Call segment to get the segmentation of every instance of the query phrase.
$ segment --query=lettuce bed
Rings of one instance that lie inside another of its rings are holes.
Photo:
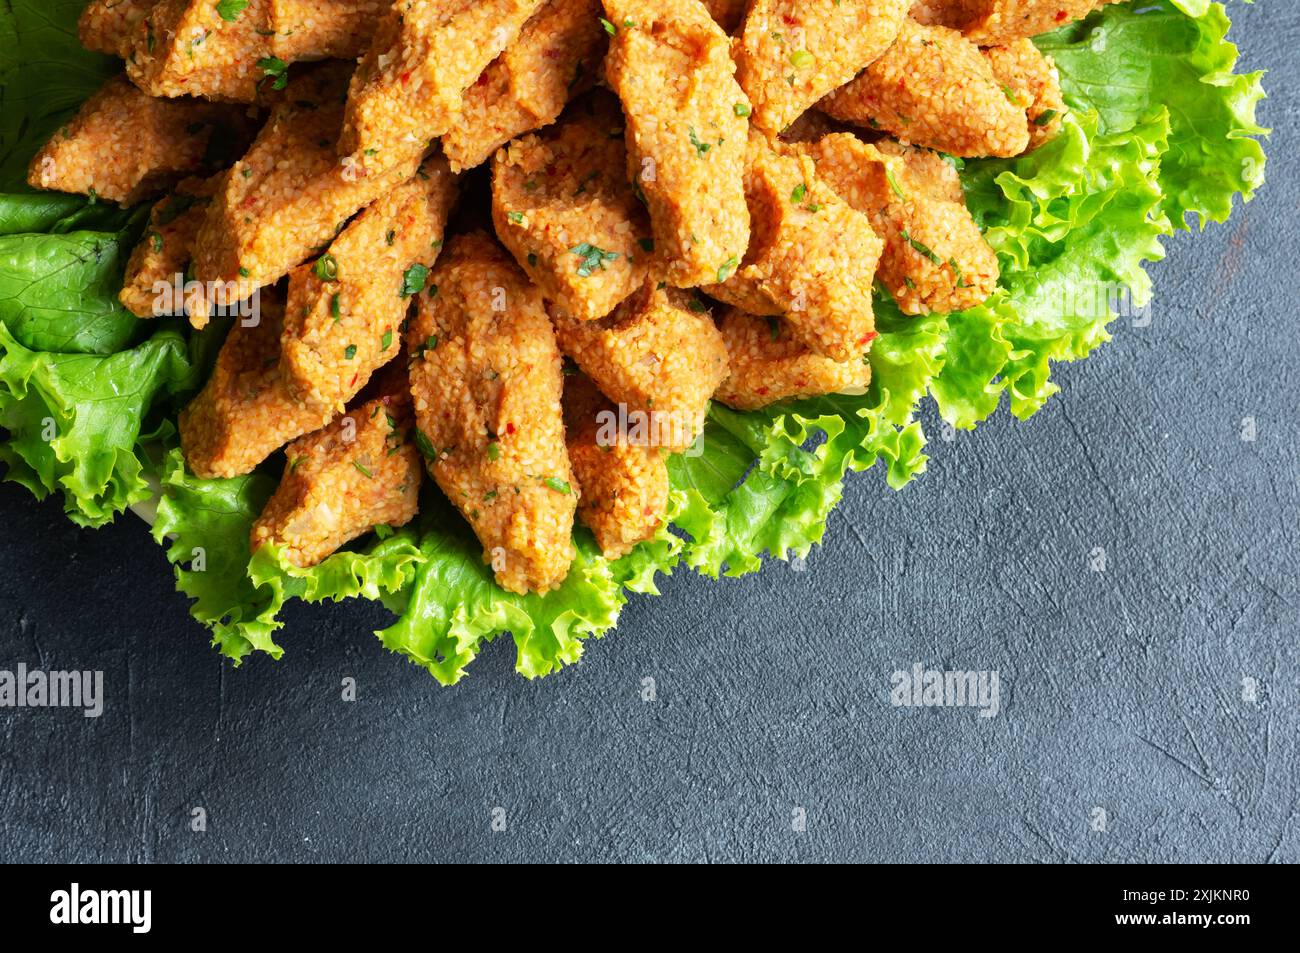
[[[247,530],[275,485],[268,472],[231,480],[198,480],[186,472],[175,444],[175,412],[201,383],[220,341],[221,328],[199,334],[177,321],[138,322],[115,302],[123,261],[140,230],[141,214],[67,196],[30,193],[22,184],[26,161],[58,123],[115,68],[112,61],[80,50],[72,31],[83,0],[11,0],[0,15],[0,399],[0,456],[9,478],[41,497],[60,492],[69,518],[96,527],[163,487],[153,531],[214,645],[236,663],[255,650],[279,657],[277,614],[287,599],[381,599],[397,618],[378,638],[447,685],[457,681],[485,643],[504,631],[513,635],[521,675],[543,676],[581,657],[584,640],[610,631],[630,593],[656,594],[655,577],[680,565],[712,577],[757,572],[764,558],[804,555],[821,540],[847,474],[879,464],[890,486],[900,488],[925,469],[925,435],[915,417],[919,402],[929,397],[950,426],[970,430],[1006,400],[1016,417],[1029,417],[1059,388],[1050,379],[1052,363],[1082,359],[1105,341],[1116,303],[1141,308],[1151,290],[1143,265],[1163,257],[1161,239],[1178,229],[1228,218],[1235,194],[1250,199],[1263,180],[1264,157],[1254,116],[1262,92],[1259,74],[1236,75],[1225,9],[1209,0],[1157,0],[1110,7],[1037,41],[1057,62],[1071,111],[1057,140],[1023,159],[967,162],[962,172],[970,206],[1002,262],[1003,278],[993,299],[962,313],[908,319],[880,300],[871,390],[863,396],[818,398],[745,414],[714,405],[699,455],[672,458],[671,527],[616,563],[603,560],[585,530],[578,531],[578,555],[565,585],[544,597],[512,595],[496,587],[464,522],[431,488],[414,525],[377,533],[309,570],[298,570],[269,548],[248,559]]]

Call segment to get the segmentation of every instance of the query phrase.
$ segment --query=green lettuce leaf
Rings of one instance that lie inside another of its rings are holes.
[[[262,651],[278,659],[284,650],[274,641],[274,633],[283,626],[277,616],[287,599],[298,598],[310,602],[360,597],[375,600],[397,593],[412,582],[414,568],[424,560],[413,529],[402,529],[384,539],[371,538],[368,545],[340,550],[308,570],[288,563],[279,547],[265,546],[250,558],[248,533],[275,488],[275,480],[260,472],[232,479],[200,479],[187,472],[179,449],[173,448],[162,459],[160,480],[161,492],[151,534],[166,546],[167,558],[174,564],[178,588],[192,599],[191,614],[211,630],[213,646],[237,664],[252,651]]]
[[[73,521],[86,526],[102,525],[123,509],[152,495],[137,448],[149,409],[157,399],[194,387],[195,381],[185,334],[174,321],[161,321],[152,336],[132,348],[109,355],[65,354],[28,349],[0,323],[0,426],[8,431],[8,439],[0,444],[0,459],[8,467],[4,478],[23,484],[40,499],[59,489],[64,495],[65,510]]]
[[[274,490],[274,481],[259,472],[233,479],[203,480],[188,473],[179,450],[171,449],[163,459],[160,475],[161,491],[152,530],[153,539],[165,545],[168,560],[174,565],[178,589],[192,599],[191,615],[211,630],[213,647],[237,663],[255,649],[279,659],[283,651],[275,642],[272,635],[283,625],[276,617],[284,601],[272,586],[258,586],[249,575],[250,556],[248,539],[252,524]]]
[[[1233,74],[1238,49],[1226,39],[1229,21],[1224,5],[1200,0],[1146,0],[1129,5],[1110,5],[1100,13],[1036,40],[1041,49],[1055,58],[1068,104],[1074,109],[1098,112],[1102,134],[1121,132],[1149,119],[1161,106],[1168,110],[1171,126],[1168,146],[1161,159],[1159,183],[1164,196],[1164,212],[1176,229],[1185,227],[1188,214],[1199,216],[1201,223],[1226,221],[1236,193],[1249,200],[1264,179],[1265,155],[1256,137],[1268,132],[1255,121],[1256,105],[1264,97],[1260,73]]]
[[[458,682],[484,643],[509,630],[516,645],[516,671],[529,678],[545,675],[581,658],[584,638],[602,635],[616,624],[623,600],[610,563],[601,557],[585,529],[576,533],[577,555],[566,579],[558,589],[544,595],[508,593],[495,584],[491,568],[482,561],[482,547],[457,512],[436,494],[427,494],[419,521],[423,562],[415,568],[414,582],[403,594],[399,620],[378,634],[385,646],[421,666],[445,686]]]
[[[61,234],[24,234],[0,235],[0,320],[17,340],[32,350],[72,353],[112,354],[137,339],[148,326],[121,305],[116,296],[122,287],[124,266],[139,234],[136,222],[118,232],[78,231]],[[0,197],[0,208],[7,203]]]

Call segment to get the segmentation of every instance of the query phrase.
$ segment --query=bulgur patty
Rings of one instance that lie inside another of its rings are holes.
[[[960,311],[983,302],[993,292],[999,272],[996,255],[986,244],[965,203],[964,195],[956,170],[937,154],[884,141],[872,146],[846,133],[837,133],[806,147],[816,163],[817,173],[849,203],[866,213],[885,243],[877,276],[905,314]]]
[[[743,188],[744,159],[750,104],[735,79],[728,38],[697,0],[604,0],[606,15],[616,32],[606,59],[606,79],[622,101],[626,122],[628,174],[648,202],[657,254],[664,260],[666,280],[675,287],[692,287],[715,280],[719,270],[743,257],[749,236],[749,219]]]
[[[91,0],[82,12],[77,22],[77,34],[82,46],[89,50],[110,55],[125,56],[129,46],[129,41],[136,27],[150,12],[157,0]]]
[[[577,372],[565,378],[563,400],[568,452],[575,474],[582,487],[576,516],[591,530],[606,559],[617,559],[656,533],[663,519],[669,496],[669,478],[663,450],[635,441],[617,428],[618,411],[585,375]]]
[[[432,139],[442,136],[452,127],[466,89],[474,83],[490,62],[515,39],[523,25],[539,8],[543,0],[399,0],[381,22],[369,50],[359,63],[349,88],[345,122],[338,151],[377,172],[402,162],[411,152],[422,153]]]
[[[567,101],[589,90],[599,76],[607,42],[598,15],[601,11],[600,0],[548,0],[522,27],[517,41],[500,54],[467,91],[451,127],[442,138],[442,145],[453,172],[474,167],[486,161],[497,149],[522,134],[547,126],[559,117]]]
[[[159,295],[158,282],[183,286],[186,267],[191,260],[193,243],[216,184],[216,180],[191,178],[179,182],[174,192],[157,203],[151,210],[149,228],[128,259],[119,301],[140,318],[152,318],[180,310],[175,294]],[[165,303],[170,303],[171,310],[165,310]]]
[[[277,489],[262,511],[249,533],[252,552],[268,544],[281,545],[289,562],[300,567],[311,567],[351,540],[382,524],[397,528],[416,516],[422,473],[420,455],[410,437],[413,420],[405,374],[396,376],[383,394],[334,419],[328,425],[289,444],[285,451],[285,466]]]
[[[391,0],[270,0],[270,54],[286,64],[302,60],[338,58],[354,60],[365,53],[380,21],[391,6]]]
[[[607,94],[598,94],[591,102],[577,104],[558,125],[542,134],[524,136],[498,152],[493,161],[492,212],[496,233],[551,304],[553,313],[586,320],[603,317],[645,282],[652,257],[653,244],[648,218],[625,176],[626,158],[618,103]]]
[[[239,300],[255,289],[278,280],[314,252],[323,251],[352,214],[415,173],[420,156],[415,154],[383,174],[369,173],[363,166],[340,160],[333,147],[342,122],[342,91],[346,82],[346,68],[331,63],[314,69],[291,82],[285,101],[277,105],[249,151],[227,172],[202,224],[196,243],[194,270],[198,281],[233,289],[228,297]]]
[[[159,194],[181,178],[204,171],[209,162],[214,139],[225,139],[238,147],[252,138],[250,125],[240,108],[196,99],[156,99],[139,90],[121,75],[106,81],[32,159],[27,182],[34,187],[89,195],[129,205]]]
[[[190,471],[200,478],[227,478],[246,474],[290,440],[326,425],[334,414],[329,407],[307,405],[297,400],[288,388],[279,367],[279,341],[283,318],[283,305],[271,291],[261,295],[260,309],[251,327],[237,320],[230,330],[206,385],[179,414],[181,448]]]
[[[1001,45],[1020,38],[1030,37],[1055,29],[1082,18],[1105,5],[1121,0],[916,0],[912,14],[923,23],[942,25],[959,30],[981,46]]]
[[[239,9],[205,0],[162,0],[136,25],[124,51],[128,76],[142,90],[155,97],[200,96],[211,99],[248,103],[257,99],[259,84],[266,74],[259,64],[270,52],[270,0],[249,0]]]
[[[365,385],[371,374],[401,350],[402,326],[414,296],[425,290],[428,273],[441,248],[445,226],[457,193],[456,179],[441,156],[427,159],[415,176],[380,197],[353,220],[320,257],[291,271],[282,346],[282,363],[291,387],[304,400],[341,407]]]
[[[706,293],[738,305],[757,304],[763,314],[784,314],[797,335],[813,350],[840,362],[856,359],[865,352],[874,336],[872,288],[883,245],[865,214],[844,201],[819,178],[809,157],[777,154],[761,135],[752,136],[746,188],[754,228],[749,249],[736,273],[722,283],[705,286]]]
[[[1029,39],[1013,40],[1003,46],[996,46],[982,51],[998,81],[1017,106],[1025,110],[1031,150],[1054,138],[1060,128],[1060,120],[1066,109],[1063,99],[1057,70],[1050,58],[1041,53]]]
[[[843,0],[752,0],[735,50],[738,80],[752,102],[754,126],[774,137],[825,95],[848,82],[891,47],[905,17],[910,0],[860,0],[844,4]]]
[[[841,363],[815,353],[799,340],[788,323],[779,318],[756,316],[728,307],[719,319],[718,326],[727,349],[730,373],[715,392],[715,399],[738,410],[754,410],[782,400],[838,393],[863,393],[870,382],[871,369],[866,356]]]
[[[727,372],[725,347],[705,307],[694,294],[663,286],[650,280],[606,318],[590,322],[555,315],[554,323],[560,346],[610,399],[623,406],[650,434],[646,442],[673,450],[688,448],[702,430],[710,396]]]
[[[1015,156],[1024,152],[1030,142],[1023,109],[1010,100],[977,46],[959,33],[946,27],[921,25],[909,18],[904,24],[894,45],[854,80],[821,100],[820,108],[833,117],[850,123],[884,129],[905,141],[962,157]]]
[[[478,232],[452,238],[434,271],[431,289],[420,296],[417,315],[407,333],[411,388],[418,428],[416,441],[437,484],[470,523],[500,586],[512,592],[547,592],[563,582],[575,553],[571,535],[579,489],[573,476],[565,444],[561,405],[562,378],[560,353],[539,292],[500,247],[485,234]]]

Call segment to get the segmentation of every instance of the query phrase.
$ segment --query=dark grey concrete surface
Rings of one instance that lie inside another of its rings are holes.
[[[287,615],[286,657],[229,669],[212,654],[176,592],[161,552],[132,517],[100,531],[80,531],[12,485],[0,487],[0,665],[105,670],[107,711],[96,721],[69,710],[0,710],[0,860],[489,860],[1300,861],[1298,463],[1297,290],[1300,18],[1283,3],[1234,8],[1246,67],[1273,69],[1262,120],[1273,127],[1268,186],[1226,226],[1170,242],[1168,261],[1152,269],[1158,290],[1151,327],[1116,326],[1116,339],[1085,363],[1057,370],[1064,391],[1027,424],[1002,414],[976,432],[933,443],[930,472],[897,495],[873,472],[854,480],[805,573],[777,563],[753,578],[716,583],[679,573],[661,599],[633,601],[616,633],[590,646],[580,667],[531,684],[512,674],[512,646],[493,645],[451,691],[381,649],[369,633],[386,618],[378,607],[295,606]],[[999,671],[1003,711],[985,720],[969,709],[898,709],[888,704],[890,673],[919,661],[932,668]],[[356,678],[358,701],[340,701],[343,678]],[[189,829],[194,808],[207,811],[206,833]],[[1107,551],[1105,572],[1089,568],[1095,546]],[[1257,440],[1240,439],[1245,417],[1257,421]],[[640,698],[645,677],[657,684],[653,704]],[[493,831],[493,809],[504,810],[504,831]]]

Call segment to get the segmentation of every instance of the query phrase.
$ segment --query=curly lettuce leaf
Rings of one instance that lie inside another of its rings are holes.
[[[39,498],[62,490],[66,514],[79,525],[100,526],[128,506],[151,496],[138,446],[147,413],[156,400],[194,385],[185,333],[173,321],[161,322],[152,336],[134,347],[110,355],[68,354],[31,350],[19,342],[4,324],[0,324],[0,426],[8,431],[8,439],[0,444],[0,460],[7,465],[6,479],[22,483]]]
[[[263,474],[255,473],[232,479],[203,480],[187,472],[180,451],[173,448],[163,460],[160,476],[161,490],[152,531],[154,539],[165,546],[168,560],[174,565],[178,590],[192,599],[190,614],[212,631],[212,645],[237,664],[254,649],[279,658],[283,651],[272,636],[283,625],[276,617],[283,603],[273,586],[257,586],[248,573],[250,558],[248,539],[251,526],[274,489],[274,482]]]
[[[334,601],[356,597],[377,600],[401,591],[412,582],[414,567],[424,560],[413,529],[401,529],[383,539],[372,538],[367,546],[342,549],[306,570],[288,563],[280,547],[266,546],[250,557],[248,533],[275,488],[275,480],[260,472],[229,479],[200,479],[187,472],[180,450],[171,448],[162,461],[160,479],[161,490],[152,535],[166,546],[167,558],[174,565],[178,588],[192,599],[191,614],[211,630],[213,646],[237,664],[254,650],[279,658],[284,650],[274,641],[274,633],[283,626],[277,617],[287,599],[298,598],[309,602]]]
[[[1032,414],[1059,388],[1050,379],[1051,362],[1078,360],[1109,339],[1106,328],[1119,308],[1135,313],[1149,302],[1150,282],[1143,265],[1164,258],[1161,238],[1173,230],[1162,209],[1162,195],[1155,175],[1169,132],[1168,114],[1162,109],[1148,120],[1120,134],[1100,135],[1096,113],[1066,116],[1059,137],[1041,149],[1021,159],[967,163],[968,202],[1000,260],[1002,275],[996,294],[979,307],[949,317],[943,369],[930,387],[943,418],[956,428],[970,428],[996,410],[1003,392],[1008,393],[1012,412],[1022,419]]]
[[[117,293],[122,287],[124,264],[133,247],[139,229],[133,223],[118,232],[78,231],[61,234],[26,234],[0,235],[0,320],[23,346],[40,351],[71,353],[111,354],[129,345],[147,326],[118,302]],[[0,197],[0,209],[7,205],[7,197]]]
[[[1125,131],[1148,119],[1162,107],[1168,110],[1171,126],[1168,145],[1160,160],[1159,184],[1164,196],[1164,211],[1175,228],[1185,228],[1188,215],[1197,215],[1203,228],[1208,221],[1223,222],[1229,216],[1235,194],[1249,200],[1264,180],[1265,155],[1256,137],[1268,132],[1256,122],[1256,106],[1264,96],[1260,72],[1233,74],[1239,51],[1226,37],[1230,23],[1224,5],[1203,0],[1146,0],[1129,5],[1112,5],[1085,20],[1036,39],[1037,45],[1056,60],[1067,102],[1073,109],[1099,113],[1103,135]]]
[[[456,511],[445,501],[430,494],[419,519],[420,549],[425,559],[416,569],[413,583],[403,594],[398,621],[378,634],[384,646],[426,669],[444,686],[457,683],[484,643],[508,630],[516,646],[516,671],[529,678],[549,674],[580,659],[586,637],[599,637],[615,625],[624,600],[610,563],[600,556],[588,532],[576,533],[577,555],[563,584],[546,595],[508,593],[495,583],[491,567],[483,562],[481,545]]]

